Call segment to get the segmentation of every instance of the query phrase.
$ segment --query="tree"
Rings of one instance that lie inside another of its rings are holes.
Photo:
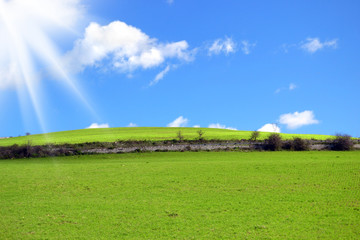
[[[255,130],[255,132],[254,130],[251,134],[250,141],[256,141],[260,134],[260,132]]]
[[[184,136],[181,134],[183,133],[179,130],[177,133],[177,137],[181,143],[182,140],[183,142]]]
[[[198,139],[200,140],[204,140],[203,136],[204,134],[205,133],[201,130],[199,130],[197,131],[198,135]]]

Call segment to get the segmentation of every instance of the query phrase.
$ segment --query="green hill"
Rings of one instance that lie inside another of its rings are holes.
[[[72,144],[90,142],[108,142],[132,140],[138,141],[143,140],[156,141],[176,139],[177,132],[180,131],[186,140],[192,140],[198,137],[197,131],[202,130],[204,133],[203,137],[208,140],[212,139],[227,140],[232,140],[249,139],[252,131],[240,131],[223,129],[205,128],[177,128],[155,127],[136,127],[134,128],[112,128],[86,129],[67,131],[49,133],[17,137],[4,139],[0,139],[0,146],[7,146],[15,144],[21,145],[29,142],[30,141],[32,145],[57,144],[63,144],[68,143]],[[281,134],[284,139],[290,139],[296,136],[307,139],[314,139],[323,140],[333,137],[329,135],[299,134]],[[264,132],[260,134],[259,140],[267,138],[270,133]]]

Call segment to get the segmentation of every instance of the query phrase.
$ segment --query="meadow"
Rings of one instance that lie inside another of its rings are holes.
[[[233,140],[249,139],[251,135],[252,131],[240,131],[223,129],[207,128],[176,128],[154,127],[142,127],[130,128],[110,128],[88,129],[75,130],[71,131],[56,132],[44,134],[40,134],[3,139],[0,139],[0,146],[9,146],[15,144],[22,145],[26,144],[30,141],[32,145],[57,144],[72,144],[90,142],[101,142],[128,141],[130,140],[135,141],[158,141],[175,139],[178,131],[181,131],[185,140],[193,140],[198,138],[197,131],[202,130],[204,133],[204,139]],[[282,134],[281,135],[283,139],[291,139],[294,137],[299,137],[305,139],[311,139],[324,140],[334,137],[327,135],[303,134]],[[258,140],[264,140],[272,133],[261,132]]]
[[[317,151],[308,152],[185,152],[114,154],[33,159],[0,160],[0,239],[360,239],[360,151],[343,152]]]

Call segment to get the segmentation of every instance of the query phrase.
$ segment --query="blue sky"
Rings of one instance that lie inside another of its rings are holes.
[[[0,137],[77,129],[92,127],[159,126],[215,127],[243,130],[259,130],[292,133],[332,134],[344,133],[360,137],[360,110],[358,102],[360,87],[360,1],[224,1],[156,0],[152,1],[124,0],[52,0],[0,0],[0,36],[0,58]]]

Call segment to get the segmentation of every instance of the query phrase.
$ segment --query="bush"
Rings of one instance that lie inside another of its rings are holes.
[[[331,146],[332,144],[332,150],[341,151],[348,151],[353,149],[354,144],[351,138],[351,136],[347,135],[342,135],[338,134],[334,140],[333,139]]]
[[[269,136],[266,142],[266,146],[268,150],[274,151],[278,151],[281,150],[283,143],[282,139],[280,135],[276,133],[274,133]]]
[[[53,150],[53,146],[49,145],[37,146],[33,146],[29,143],[25,145],[20,145],[20,146],[15,144],[11,146],[4,147],[0,147],[0,159],[12,159],[23,158],[42,157],[57,156],[61,156],[65,155],[68,156],[77,154],[82,154],[82,152],[77,151],[72,148],[68,149],[63,146],[59,146],[54,149]]]
[[[310,142],[308,140],[302,139],[298,137],[295,137],[292,141],[292,150],[299,151],[306,151],[310,150]]]

